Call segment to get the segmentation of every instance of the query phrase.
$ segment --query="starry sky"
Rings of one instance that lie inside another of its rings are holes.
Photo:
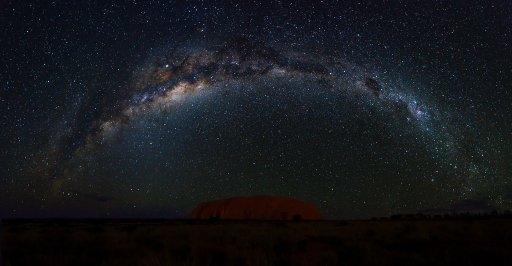
[[[0,217],[81,217],[184,218],[199,202],[236,196],[265,195],[285,196],[316,203],[326,219],[381,217],[398,213],[507,210],[512,208],[512,7],[511,1],[121,1],[1,1],[0,6],[0,188]]]

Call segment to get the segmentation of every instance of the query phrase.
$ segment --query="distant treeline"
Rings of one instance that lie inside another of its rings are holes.
[[[426,214],[422,213],[408,214],[395,214],[388,217],[380,217],[372,218],[372,220],[389,220],[387,219],[396,220],[434,220],[457,219],[476,219],[499,218],[512,218],[512,210],[497,211],[499,210],[494,210],[490,212],[456,212],[441,214]]]

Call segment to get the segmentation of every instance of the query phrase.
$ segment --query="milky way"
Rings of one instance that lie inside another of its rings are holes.
[[[79,2],[24,4],[18,1],[7,4],[2,19],[0,90],[1,159],[0,176],[0,215],[11,217],[31,216],[144,217],[184,217],[198,202],[236,196],[267,195],[286,196],[317,203],[326,218],[370,217],[405,212],[485,211],[512,208],[511,76],[509,3],[423,1],[414,3],[312,1],[301,3],[245,1],[234,3],[219,1],[190,1],[170,4],[162,2],[99,3]]]
[[[206,50],[191,54],[187,54],[181,62],[164,62],[157,66],[151,66],[137,85],[129,99],[123,102],[121,109],[111,118],[105,121],[93,121],[98,125],[88,137],[89,144],[100,143],[111,137],[126,123],[146,113],[154,113],[165,112],[177,107],[189,97],[207,90],[213,85],[224,81],[248,79],[259,77],[274,78],[308,78],[316,80],[322,88],[328,87],[334,90],[342,90],[336,87],[336,83],[341,80],[350,81],[353,85],[353,89],[366,93],[397,113],[401,113],[409,121],[413,120],[420,124],[426,131],[430,130],[428,126],[431,111],[425,104],[420,102],[412,96],[404,94],[391,88],[383,88],[378,81],[364,73],[358,73],[346,63],[336,62],[343,59],[330,57],[313,60],[304,60],[298,55],[288,55],[280,53],[275,50],[260,43],[251,43],[248,39],[240,38],[231,40],[214,50]]]
[[[56,179],[60,178],[68,160],[74,157],[89,156],[104,144],[115,140],[123,129],[138,120],[147,119],[148,115],[160,115],[167,116],[186,102],[189,98],[198,96],[227,82],[249,82],[256,79],[264,79],[268,84],[278,80],[286,80],[293,85],[299,80],[308,80],[317,84],[315,90],[330,90],[334,94],[345,94],[355,101],[361,101],[369,107],[377,105],[377,112],[383,112],[393,119],[405,121],[403,125],[412,128],[426,140],[427,148],[439,163],[448,165],[454,169],[454,178],[459,185],[448,189],[456,190],[462,195],[472,191],[474,183],[482,176],[478,165],[459,155],[463,153],[475,153],[471,150],[461,150],[460,139],[451,132],[448,121],[437,107],[418,96],[402,91],[404,89],[391,82],[380,81],[379,77],[352,64],[341,58],[337,58],[331,55],[310,55],[291,51],[281,52],[260,42],[255,42],[243,37],[229,39],[221,44],[201,48],[170,56],[173,60],[167,59],[151,63],[138,73],[133,86],[124,98],[119,101],[118,108],[107,114],[101,114],[99,119],[83,125],[87,130],[79,129],[90,133],[77,140],[83,145],[73,148],[65,141],[60,143],[60,149],[70,152],[61,154],[61,161],[56,162],[62,173],[54,172]],[[66,171],[73,172],[73,168]]]

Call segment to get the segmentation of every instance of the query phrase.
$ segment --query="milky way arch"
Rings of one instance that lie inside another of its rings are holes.
[[[440,109],[418,96],[402,90],[361,69],[337,57],[322,55],[313,56],[293,51],[278,51],[260,42],[253,42],[244,38],[235,38],[218,45],[212,45],[207,49],[188,53],[180,57],[161,61],[143,69],[134,85],[122,100],[116,104],[113,112],[101,114],[81,127],[74,128],[72,133],[61,141],[59,156],[56,163],[59,167],[55,168],[54,175],[58,177],[69,160],[82,156],[116,138],[122,129],[148,114],[156,114],[172,111],[191,97],[206,92],[222,82],[237,80],[250,80],[256,78],[279,78],[284,79],[301,78],[317,82],[319,87],[337,91],[343,91],[338,86],[342,82],[351,84],[350,89],[369,100],[379,103],[382,107],[398,119],[402,119],[421,132],[433,137],[438,145],[430,148],[434,153],[439,153],[459,170],[465,190],[471,190],[471,180],[479,177],[478,166],[462,156],[457,144],[458,140],[443,124]]]

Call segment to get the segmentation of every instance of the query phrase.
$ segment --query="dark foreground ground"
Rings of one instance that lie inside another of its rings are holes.
[[[202,221],[66,220],[3,220],[1,225],[1,265],[193,265],[357,265],[361,264],[376,265],[512,265],[512,219],[496,219],[450,220],[410,220],[283,222],[243,221]]]

